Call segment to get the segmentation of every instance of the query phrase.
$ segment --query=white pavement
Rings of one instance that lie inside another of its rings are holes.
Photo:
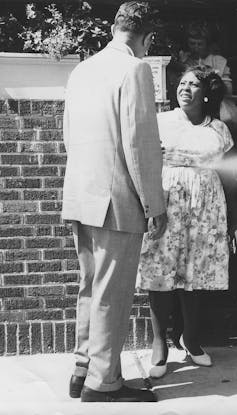
[[[81,403],[79,399],[71,399],[68,394],[69,381],[74,364],[74,356],[70,354],[64,354],[4,357],[0,357],[0,415],[120,415],[237,415],[237,347],[206,348],[211,355],[215,364],[210,369],[193,365],[191,361],[185,358],[184,352],[171,348],[169,355],[168,372],[162,379],[153,381],[154,391],[160,400],[156,403]],[[132,352],[122,352],[122,359],[123,375],[128,380],[127,384],[134,387],[143,387],[143,382],[134,361]],[[147,373],[149,371],[151,351],[149,349],[137,351]]]

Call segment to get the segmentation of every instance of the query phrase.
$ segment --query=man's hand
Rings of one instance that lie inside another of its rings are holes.
[[[167,220],[168,222],[167,214],[165,211],[164,213],[160,215],[155,217],[152,219],[153,223],[152,236],[153,239],[157,239],[161,238],[165,231],[167,226]]]

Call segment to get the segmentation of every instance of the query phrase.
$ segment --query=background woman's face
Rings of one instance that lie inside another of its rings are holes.
[[[207,42],[205,38],[195,38],[189,37],[188,40],[188,45],[189,51],[190,51],[192,56],[197,59],[200,58],[205,58],[207,55]]]
[[[188,72],[181,79],[177,89],[177,99],[180,106],[183,109],[197,108],[198,111],[202,108],[204,96],[203,86],[201,82],[198,79],[193,72]]]

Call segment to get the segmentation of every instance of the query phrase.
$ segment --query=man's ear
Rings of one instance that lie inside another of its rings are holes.
[[[115,32],[114,24],[112,24],[111,29],[111,33],[113,37]]]
[[[153,35],[152,31],[151,33],[149,33],[145,36],[143,41],[145,49],[147,50],[145,51],[148,51],[151,45],[153,36]]]

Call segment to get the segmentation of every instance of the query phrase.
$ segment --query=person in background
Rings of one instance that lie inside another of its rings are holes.
[[[153,82],[150,66],[142,60],[151,45],[155,25],[153,11],[147,2],[131,1],[121,5],[116,15],[112,30],[114,39],[102,51],[82,62],[73,71],[68,82],[66,94],[64,118],[64,141],[67,153],[67,161],[63,194],[63,218],[72,221],[74,238],[80,266],[80,283],[77,307],[76,342],[75,350],[76,364],[70,383],[70,397],[81,397],[82,402],[116,402],[157,401],[152,391],[132,389],[125,386],[122,378],[120,354],[128,331],[129,317],[134,295],[136,277],[143,235],[147,228],[147,222],[150,217],[153,223],[153,236],[158,239],[165,231],[167,218],[161,178],[162,166],[162,153],[158,135]]]
[[[167,229],[160,240],[155,240],[148,233],[144,239],[139,269],[139,289],[148,290],[154,339],[153,344],[151,376],[160,377],[166,373],[168,352],[166,337],[169,320],[175,302],[175,298],[179,298],[183,321],[183,346],[189,353],[194,363],[205,366],[212,366],[211,357],[200,347],[199,330],[199,290],[228,290],[228,271],[229,251],[228,246],[226,204],[223,188],[216,169],[225,153],[229,151],[233,144],[231,135],[226,125],[215,117],[224,94],[224,83],[216,73],[202,66],[188,68],[182,77],[177,89],[177,98],[180,107],[170,111],[158,114],[158,122],[160,138],[164,148],[163,187],[166,195],[168,219]]]
[[[225,83],[227,94],[230,95],[232,94],[232,82],[231,78],[230,69],[227,64],[227,60],[222,55],[218,54],[212,52],[212,48],[210,32],[207,22],[202,22],[196,21],[189,24],[187,30],[187,51],[180,50],[180,62],[184,64],[186,68],[187,67],[198,65],[206,66],[216,71],[223,81]]]

